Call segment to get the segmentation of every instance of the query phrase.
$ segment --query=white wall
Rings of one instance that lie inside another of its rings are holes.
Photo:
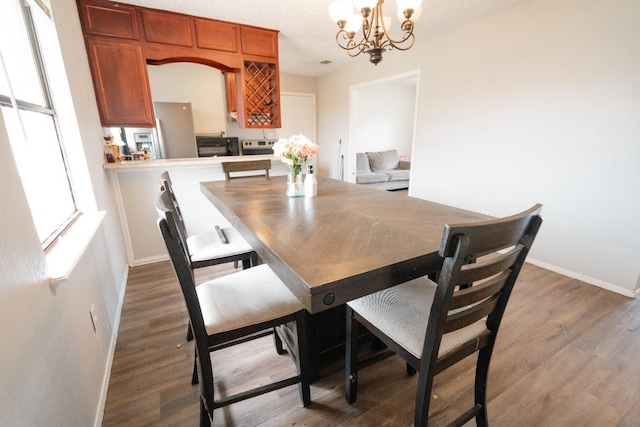
[[[0,426],[90,426],[99,423],[116,331],[127,272],[116,212],[102,165],[103,159],[100,139],[102,134],[75,0],[52,0],[52,10],[58,31],[67,72],[71,75],[71,96],[80,126],[78,139],[83,149],[73,153],[71,157],[86,157],[88,167],[85,185],[91,188],[95,196],[95,208],[107,211],[107,216],[69,279],[53,290],[49,285],[45,258],[33,225],[6,134],[4,121],[0,116],[0,169],[2,173],[0,188],[5,201],[0,208],[0,313],[0,392]],[[99,330],[94,333],[89,315],[91,304],[95,304]],[[72,131],[64,135],[76,139]]]
[[[640,210],[640,77],[640,25],[640,2],[633,0],[537,0],[434,37],[405,52],[388,52],[376,68],[364,58],[357,58],[344,69],[318,79],[318,138],[324,152],[333,152],[340,137],[344,146],[350,139],[349,106],[344,97],[352,86],[417,69],[421,72],[416,143],[413,154],[412,195],[476,211],[486,211],[497,216],[518,212],[537,202],[544,203],[545,222],[529,257],[542,265],[626,295],[638,290],[640,270],[640,225],[634,220]],[[319,156],[320,172],[333,177],[337,166],[334,158]]]

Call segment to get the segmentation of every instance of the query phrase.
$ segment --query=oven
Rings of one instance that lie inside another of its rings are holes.
[[[239,139],[236,137],[225,137],[210,135],[196,135],[197,155],[199,157],[237,156],[240,155],[239,148]]]
[[[273,146],[276,140],[242,140],[242,154],[245,155],[271,154],[273,154]]]

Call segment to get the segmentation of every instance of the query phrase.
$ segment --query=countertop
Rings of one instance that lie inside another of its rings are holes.
[[[134,170],[139,169],[196,166],[220,165],[223,162],[229,162],[255,160],[270,159],[273,161],[280,161],[279,157],[269,154],[263,155],[229,156],[192,158],[147,160],[121,161],[114,163],[105,163],[102,167],[106,170]]]

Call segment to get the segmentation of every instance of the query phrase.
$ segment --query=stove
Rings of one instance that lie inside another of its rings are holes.
[[[268,140],[242,140],[242,154],[245,155],[271,154],[273,154],[273,146],[277,140]]]

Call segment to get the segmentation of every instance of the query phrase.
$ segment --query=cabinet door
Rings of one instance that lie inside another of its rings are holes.
[[[197,48],[202,48],[234,53],[238,52],[238,25],[220,21],[210,20],[194,18],[195,26]]]
[[[136,44],[92,39],[88,39],[87,43],[91,69],[102,125],[106,127],[113,126],[126,126],[149,127],[155,126],[155,122],[145,60],[140,46]]]
[[[133,7],[116,4],[113,5],[103,2],[80,1],[78,5],[80,13],[80,18],[85,29],[85,33],[90,34],[132,39],[138,39],[138,25],[135,10]]]
[[[269,57],[278,57],[278,34],[276,31],[249,27],[241,27],[242,53],[248,55],[255,55]]]
[[[225,89],[227,108],[227,114],[237,113],[237,96],[236,73],[226,72],[222,74],[224,74],[225,82]]]
[[[150,42],[189,47],[193,46],[191,27],[191,19],[187,16],[164,12],[147,10],[142,10],[142,20],[144,27],[145,41]]]

